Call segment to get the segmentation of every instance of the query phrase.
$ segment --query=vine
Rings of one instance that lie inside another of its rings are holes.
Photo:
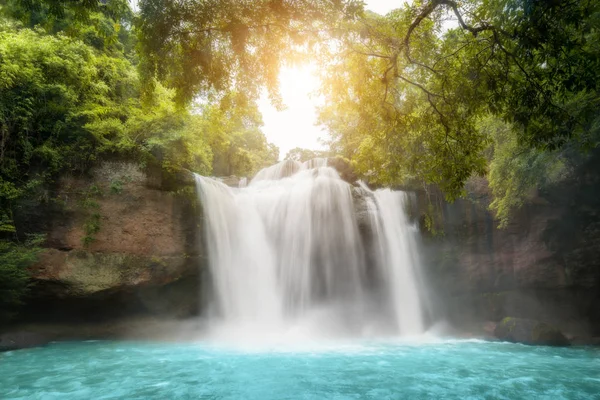
[[[84,224],[84,232],[85,234],[81,240],[85,248],[96,240],[96,234],[101,230],[101,222],[100,205],[97,200],[97,198],[102,196],[102,191],[96,184],[92,184],[84,193],[80,205],[84,209],[89,210],[89,214]]]

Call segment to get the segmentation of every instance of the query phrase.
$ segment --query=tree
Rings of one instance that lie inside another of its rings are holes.
[[[483,105],[475,96],[478,92],[467,77],[461,75],[461,70],[471,68],[466,59],[458,58],[443,67],[444,73],[433,72],[431,67],[421,67],[401,58],[397,48],[405,46],[402,38],[409,34],[413,51],[419,50],[419,65],[434,64],[439,54],[449,51],[436,33],[442,21],[425,20],[411,30],[414,9],[407,6],[385,17],[369,14],[365,20],[351,25],[337,46],[330,46],[334,50],[324,61],[324,92],[327,103],[321,111],[320,120],[329,128],[333,138],[333,150],[352,160],[358,173],[368,177],[373,183],[390,185],[415,179],[439,184],[451,198],[461,193],[464,182],[473,172],[484,173],[485,161],[481,153],[487,142],[475,129],[476,118]],[[407,54],[408,59],[413,60],[413,55]]]
[[[353,0],[344,1],[315,0],[311,1],[261,0],[252,1],[232,0],[144,0],[139,3],[140,11],[137,26],[141,55],[143,76],[148,84],[155,78],[176,89],[181,102],[188,101],[199,94],[208,94],[212,91],[225,91],[233,89],[255,99],[263,86],[268,88],[272,99],[278,101],[278,71],[283,62],[294,62],[301,56],[302,51],[313,46],[328,33],[332,32],[340,19],[353,17],[361,8],[361,2]]]
[[[595,110],[598,105],[599,36],[596,26],[600,12],[600,2],[517,2],[505,0],[455,2],[450,0],[433,0],[414,3],[383,16],[368,14],[358,22],[349,23],[323,60],[326,105],[321,112],[321,122],[328,126],[333,138],[332,146],[355,163],[357,171],[379,183],[391,183],[413,179],[440,185],[450,200],[461,194],[466,180],[473,174],[486,174],[484,151],[493,140],[477,126],[482,117],[492,114],[509,123],[521,148],[557,149],[573,141],[587,148],[596,146],[600,120]],[[457,28],[448,29],[443,25],[450,16],[455,19]]]
[[[71,37],[80,39],[86,44],[103,51],[122,52],[128,55],[133,55],[133,38],[130,27],[133,21],[133,14],[127,0],[107,0],[99,1],[95,0],[77,1],[49,0],[0,0],[0,13],[7,17],[20,21],[27,28],[42,28],[49,34],[63,33]]]
[[[288,151],[284,159],[295,160],[293,161],[304,162],[317,158],[325,158],[329,156],[329,152],[325,151],[313,150],[296,147]]]
[[[98,112],[104,105],[88,109],[81,137],[93,135],[90,146],[101,153],[113,151],[140,151],[148,156],[160,153],[165,167],[179,168],[192,164],[204,172],[209,164],[224,173],[246,173],[258,167],[267,147],[259,132],[259,124],[248,126],[230,116],[252,114],[245,105],[232,112],[222,107],[229,94],[234,92],[237,104],[253,103],[263,86],[268,88],[272,100],[278,104],[277,77],[279,67],[317,53],[323,68],[325,101],[319,117],[332,133],[331,150],[352,161],[357,172],[375,183],[388,184],[410,181],[437,183],[451,200],[462,194],[465,181],[474,174],[482,175],[508,161],[498,141],[479,122],[491,115],[508,124],[518,148],[547,153],[576,143],[583,150],[597,146],[600,125],[597,71],[600,67],[599,0],[517,2],[513,0],[419,0],[383,16],[363,12],[361,1],[213,0],[143,0],[135,18],[123,0],[72,2],[59,0],[3,1],[3,11],[31,26],[41,22],[47,34],[61,33],[82,42],[113,79],[108,86],[133,88],[134,94],[111,100],[108,115]],[[136,119],[149,128],[153,114],[142,110],[157,103],[166,129],[150,136],[128,134]],[[189,117],[185,105],[200,96],[204,100],[203,118]],[[130,72],[133,84],[120,82],[121,71],[131,71],[131,65],[137,65],[140,76]],[[495,164],[484,156],[491,145],[499,158]],[[135,113],[121,106],[131,98]],[[129,32],[134,24],[137,43]],[[173,100],[179,107],[162,107]],[[198,134],[187,136],[185,126]],[[164,151],[163,146],[173,146],[174,152]],[[110,71],[113,61],[120,67]],[[508,197],[509,190],[497,191]],[[131,52],[136,44],[139,54]]]
[[[520,145],[517,138],[517,132],[508,124],[494,117],[487,117],[481,121],[479,126],[482,131],[491,138],[488,178],[493,197],[490,208],[495,214],[499,222],[499,227],[503,228],[507,226],[513,213],[540,190],[544,189],[566,178],[573,168],[564,152],[556,150],[546,150]]]
[[[268,143],[264,134],[260,129],[263,124],[262,117],[254,101],[249,101],[247,97],[235,91],[225,93],[218,101],[210,102],[201,106],[197,117],[197,124],[201,124],[204,131],[208,137],[209,142],[214,154],[213,165],[213,174],[223,176],[228,175],[251,176],[260,169],[276,163],[279,157],[279,149],[275,145]]]
[[[262,120],[255,103],[248,96],[232,91],[210,91],[198,109],[176,103],[177,91],[158,82],[144,86],[137,69],[136,38],[132,33],[133,14],[125,2],[121,0],[75,2],[56,0],[0,0],[0,311],[14,312],[28,289],[28,266],[35,261],[41,241],[32,242],[28,239],[33,233],[15,217],[28,204],[42,205],[52,199],[47,189],[63,173],[85,174],[89,169],[106,158],[126,159],[144,165],[159,165],[166,173],[175,173],[184,168],[207,175],[220,169],[229,174],[250,175],[260,168],[277,161],[279,150],[267,141],[260,128]],[[147,96],[142,98],[143,87]]]

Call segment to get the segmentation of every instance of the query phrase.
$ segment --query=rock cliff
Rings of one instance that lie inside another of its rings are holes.
[[[427,258],[427,274],[438,313],[448,317],[456,326],[467,326],[485,321],[500,321],[506,317],[534,318],[550,323],[577,339],[600,335],[600,194],[599,185],[600,157],[592,157],[575,172],[572,178],[541,193],[536,193],[514,217],[507,228],[499,230],[488,208],[490,197],[485,179],[471,180],[468,198],[449,204],[438,198],[432,200],[442,215],[444,236],[424,238]],[[427,203],[421,193],[422,208]]]
[[[134,164],[121,162],[104,162],[85,176],[64,176],[46,194],[45,203],[24,204],[18,217],[34,231],[47,232],[46,248],[39,262],[31,268],[34,284],[22,315],[23,321],[83,323],[134,317],[186,317],[199,313],[200,285],[206,259],[202,246],[201,214],[191,176],[167,177],[156,171],[143,170]],[[419,207],[415,207],[414,215],[433,202],[441,216],[443,236],[423,236],[425,276],[434,315],[476,335],[483,333],[484,322],[489,332],[506,317],[535,319],[551,324],[571,336],[588,342],[591,336],[600,336],[600,226],[599,156],[581,167],[577,177],[536,196],[520,210],[506,229],[498,229],[488,207],[490,196],[485,180],[473,180],[468,188],[469,196],[452,204],[417,192]],[[370,234],[365,198],[369,193],[356,186],[353,192],[361,232],[367,241]]]
[[[23,222],[47,233],[46,248],[37,264],[32,267],[33,286],[23,314],[24,319],[39,321],[89,321],[135,315],[166,315],[180,318],[196,313],[198,308],[199,272],[204,260],[198,235],[200,220],[193,187],[189,181],[177,182],[167,180],[159,173],[148,172],[131,163],[117,162],[104,162],[85,176],[63,176],[49,192],[49,200],[44,207],[24,207]]]

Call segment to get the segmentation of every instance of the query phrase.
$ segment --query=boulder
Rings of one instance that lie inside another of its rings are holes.
[[[496,327],[493,334],[500,340],[531,345],[565,346],[569,346],[569,341],[561,331],[543,322],[530,319],[516,318],[506,317]]]

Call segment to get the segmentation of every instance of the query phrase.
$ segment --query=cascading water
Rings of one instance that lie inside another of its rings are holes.
[[[384,334],[416,335],[423,332],[424,326],[416,275],[419,263],[415,239],[417,229],[409,224],[404,208],[407,200],[406,193],[383,190],[372,192],[365,188],[356,188],[343,181],[334,169],[327,166],[324,158],[302,164],[288,160],[263,170],[248,184],[233,189],[212,178],[196,176],[197,187],[203,209],[212,285],[214,296],[211,324],[238,334],[268,337],[298,334],[312,337],[322,335],[333,337]],[[356,205],[361,202],[366,206],[366,218],[358,216]]]
[[[378,206],[370,205],[371,220],[376,236],[378,264],[384,269],[383,273],[388,284],[390,299],[393,303],[393,307],[399,331],[402,335],[415,335],[424,332],[424,324],[421,303],[418,291],[419,286],[416,277],[420,263],[416,240],[416,227],[410,224],[407,218],[405,209],[408,205],[408,196],[405,192],[384,189],[373,192]]]

